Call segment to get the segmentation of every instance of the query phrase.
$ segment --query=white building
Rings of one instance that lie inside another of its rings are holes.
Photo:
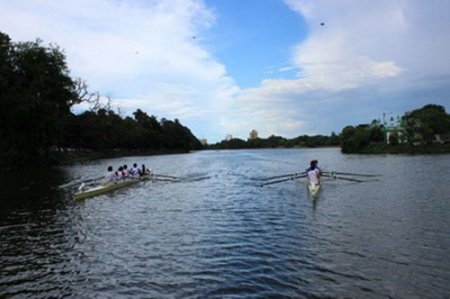
[[[258,132],[256,130],[252,130],[249,135],[249,139],[251,140],[253,139],[257,139],[258,137]]]
[[[388,120],[385,119],[386,114],[384,112],[383,117],[383,130],[385,134],[385,139],[387,144],[391,144],[391,140],[395,139],[398,143],[406,143],[406,139],[405,128],[403,121],[398,115],[396,119],[392,117]]]

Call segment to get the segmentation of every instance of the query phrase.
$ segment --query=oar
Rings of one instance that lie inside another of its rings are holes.
[[[158,181],[175,182],[191,182],[209,179],[211,178],[211,176],[195,177],[190,178],[188,177],[183,177],[185,178],[171,176],[163,175],[155,175],[163,178],[160,178],[153,176],[148,179],[150,179],[154,181]]]
[[[381,175],[369,174],[364,174],[348,173],[340,172],[336,172],[332,171],[334,172],[324,172],[325,174],[329,174],[334,175],[332,174],[347,175],[359,176],[368,177],[376,177]]]
[[[179,179],[181,178],[167,175],[153,173],[152,175],[154,176],[158,176],[163,177],[174,179]]]
[[[87,183],[101,179],[102,179],[105,177],[103,176],[99,177],[85,180],[83,180],[81,178],[71,182],[58,186],[58,188],[65,188],[69,187],[82,183]]]
[[[170,178],[166,179],[152,178],[150,179],[153,181],[159,181],[174,182],[181,182],[180,180],[172,179],[168,179]]]
[[[187,182],[191,182],[204,180],[209,179],[212,177],[210,176],[202,176],[204,177],[190,178],[186,178],[182,179],[182,181]]]
[[[103,176],[99,177],[83,181],[83,183],[86,183],[99,180],[102,179],[106,178],[104,177],[106,176]]]
[[[295,176],[285,179],[274,181],[266,183],[264,183],[258,186],[262,187],[268,185],[274,184],[287,181],[294,180],[294,179],[306,177],[306,175],[301,175],[303,176]]]
[[[306,172],[302,172],[300,173],[294,173],[282,175],[275,176],[262,179],[259,180],[264,181],[265,181],[274,179],[286,177],[295,176],[306,174]]]
[[[68,183],[63,184],[58,186],[57,188],[64,188],[72,186],[81,182],[81,179],[77,179]]]
[[[334,176],[328,175],[322,175],[325,177],[331,177],[329,178],[344,180],[356,182],[367,182],[365,181],[359,180],[350,178],[346,178]]]

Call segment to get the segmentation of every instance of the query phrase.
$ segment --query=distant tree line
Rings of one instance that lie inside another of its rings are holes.
[[[201,148],[201,144],[188,128],[181,125],[178,120],[172,121],[163,118],[159,122],[155,116],[149,116],[140,109],[133,113],[134,118],[128,117],[123,118],[111,110],[108,104],[102,105],[98,94],[88,92],[86,83],[79,79],[71,78],[64,53],[58,46],[52,45],[45,46],[41,40],[13,43],[8,35],[0,32],[0,104],[2,108],[0,112],[0,169],[26,166],[47,165],[54,161],[56,149],[64,148],[77,149],[90,149],[100,151],[107,151],[118,148],[127,149],[183,151]],[[90,110],[76,116],[71,111],[72,107],[83,102],[89,104]]]
[[[208,146],[208,149],[243,149],[266,148],[282,148],[305,147],[325,147],[340,146],[340,136],[333,133],[329,136],[325,136],[321,135],[311,136],[303,135],[292,139],[288,139],[280,136],[275,136],[273,135],[266,139],[260,138],[244,140],[238,138],[234,138],[230,140],[224,140],[218,143]]]
[[[356,153],[363,149],[372,145],[378,144],[384,142],[384,134],[381,126],[379,126],[376,122],[372,122],[372,124],[368,125],[348,126],[344,128],[341,134],[341,149],[343,153]]]
[[[191,150],[195,150],[202,149],[202,145],[187,127],[181,125],[177,118],[173,121],[163,118],[159,122],[155,116],[151,116],[139,109],[134,112],[132,117],[127,117],[123,118],[111,110],[100,109],[97,111],[86,111],[79,115],[70,115],[66,125],[66,133],[61,140],[59,145],[64,148],[89,149],[97,151],[109,151],[114,149],[135,150],[142,152],[175,151],[187,152]]]
[[[450,149],[448,146],[450,135],[450,115],[446,113],[444,106],[429,104],[422,108],[407,112],[401,118],[397,127],[390,129],[391,131],[388,138],[387,132],[389,128],[375,120],[369,125],[349,126],[345,127],[341,134],[342,141],[341,148],[343,153],[360,153],[401,152],[448,152]]]

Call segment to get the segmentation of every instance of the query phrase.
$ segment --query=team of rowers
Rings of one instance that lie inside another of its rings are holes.
[[[109,165],[107,174],[105,176],[105,184],[116,182],[121,180],[130,179],[140,178],[141,176],[149,174],[150,170],[146,168],[146,166],[142,164],[142,168],[138,168],[136,163],[134,163],[132,168],[128,169],[127,165],[120,166],[116,171],[113,171],[113,167]],[[314,184],[320,184],[320,181],[322,173],[317,160],[312,160],[310,163],[310,167],[306,170],[309,181]]]
[[[110,166],[109,165],[107,174],[105,176],[105,184],[111,183],[127,179],[132,179],[139,178],[144,175],[146,175],[150,173],[150,172],[149,168],[148,170],[145,165],[142,165],[142,168],[138,168],[136,163],[134,163],[132,168],[128,168],[128,166],[126,165],[121,166],[115,171],[114,171],[112,166]]]

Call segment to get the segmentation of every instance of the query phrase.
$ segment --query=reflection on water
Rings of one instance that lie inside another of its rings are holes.
[[[449,186],[450,164],[448,156],[344,156],[336,149],[292,150],[211,151],[182,155],[139,157],[105,160],[90,164],[55,169],[1,174],[0,227],[0,297],[155,297],[213,297],[384,297],[405,298],[414,297],[441,298],[450,296],[450,282]],[[108,194],[80,201],[71,199],[71,191],[55,187],[81,177],[95,177],[102,174],[108,165],[144,163],[158,173],[190,178],[205,177],[209,179],[176,183],[164,182],[146,182]],[[292,181],[260,187],[257,178],[302,171],[311,158],[317,158],[326,170],[382,174],[378,181],[360,184],[344,181],[325,181],[317,200],[310,198],[305,183]]]

